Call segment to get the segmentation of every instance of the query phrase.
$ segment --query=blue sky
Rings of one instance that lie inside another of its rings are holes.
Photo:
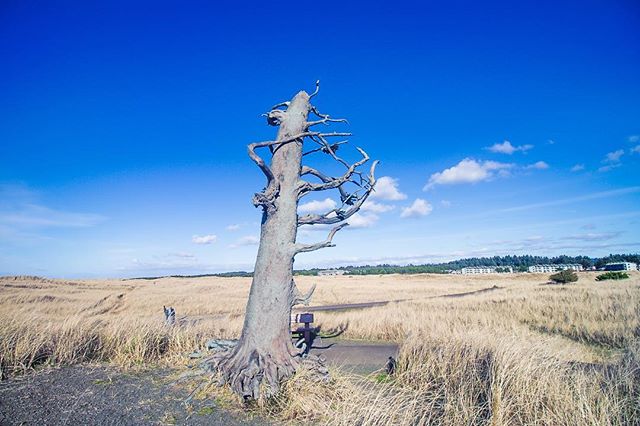
[[[382,177],[374,200],[334,239],[337,247],[298,256],[295,267],[372,263],[437,262],[461,257],[512,254],[584,254],[593,256],[640,251],[640,6],[634,1],[528,2],[365,2],[281,3],[151,2],[61,2],[7,1],[0,8],[0,273],[78,277],[204,273],[253,268],[261,212],[251,205],[251,195],[263,187],[263,176],[246,155],[247,143],[273,138],[274,132],[260,115],[301,89],[312,91],[317,78],[323,82],[316,103],[321,111],[349,119],[348,130],[354,133],[346,157],[357,159],[356,145],[381,161],[377,175]],[[330,207],[335,194],[319,194],[300,209],[308,211]],[[324,230],[301,230],[300,239],[310,241],[325,239]],[[316,164],[337,170],[320,158]]]

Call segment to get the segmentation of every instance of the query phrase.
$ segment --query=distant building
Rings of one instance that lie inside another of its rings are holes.
[[[534,265],[529,267],[527,272],[534,273],[553,273],[565,270],[582,271],[583,269],[582,265],[578,264],[541,264],[539,265]]]
[[[507,272],[512,273],[514,269],[510,266],[497,267],[493,266],[476,266],[472,267],[466,267],[461,269],[460,274],[478,274],[501,273]]]
[[[322,270],[318,271],[318,276],[336,276],[343,275],[349,271],[343,270],[330,269],[328,270]]]
[[[604,270],[607,271],[622,271],[637,270],[638,268],[637,264],[632,262],[616,262],[612,263],[609,263],[605,265]]]

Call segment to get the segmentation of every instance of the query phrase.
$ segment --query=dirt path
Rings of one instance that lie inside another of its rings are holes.
[[[322,342],[317,342],[314,346],[333,345],[326,349],[312,349],[311,353],[324,356],[330,366],[337,367],[345,371],[360,374],[368,374],[384,368],[389,356],[397,358],[399,347],[396,343],[335,339],[326,339]]]
[[[478,290],[460,293],[453,293],[442,295],[432,296],[416,299],[399,299],[383,301],[364,302],[360,303],[324,305],[320,306],[298,307],[294,308],[292,312],[308,312],[331,311],[337,311],[369,308],[386,305],[390,303],[396,303],[424,299],[453,298],[462,297],[484,293],[504,288],[494,285],[494,286]]]
[[[231,413],[222,409],[212,400],[193,400],[189,409],[182,403],[188,397],[188,390],[168,385],[171,372],[167,370],[158,370],[137,374],[126,374],[109,367],[79,365],[68,367],[49,369],[0,383],[0,425],[208,425],[230,426],[249,425],[264,425],[269,423],[260,419],[251,419],[241,413]]]

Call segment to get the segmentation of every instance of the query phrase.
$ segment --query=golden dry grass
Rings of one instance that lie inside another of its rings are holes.
[[[398,371],[394,379],[378,381],[337,372],[329,385],[318,385],[302,373],[288,383],[280,398],[262,407],[282,419],[295,421],[312,420],[329,424],[502,424],[639,424],[640,406],[640,274],[634,272],[630,280],[595,282],[595,273],[581,273],[578,283],[566,285],[545,285],[547,276],[530,274],[476,276],[442,275],[325,277],[298,277],[298,284],[303,290],[318,282],[314,305],[405,299],[411,300],[369,309],[318,313],[316,317],[326,328],[349,322],[346,337],[396,341],[402,344]],[[185,361],[185,355],[211,337],[230,338],[239,336],[250,279],[240,278],[217,278],[138,280],[63,281],[20,278],[0,280],[0,362],[4,374],[25,371],[40,364],[101,360],[127,366],[159,362],[175,364]],[[162,304],[176,307],[179,327],[163,327]],[[441,297],[495,286],[501,287],[492,291],[460,297]]]

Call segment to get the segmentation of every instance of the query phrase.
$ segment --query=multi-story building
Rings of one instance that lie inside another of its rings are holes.
[[[609,263],[605,265],[604,269],[606,270],[604,271],[624,271],[637,270],[638,268],[637,264],[632,262],[612,262],[614,263]]]
[[[318,276],[334,276],[343,275],[349,271],[343,270],[329,269],[331,270],[322,270],[318,271]]]
[[[539,265],[534,265],[529,267],[528,270],[531,273],[553,273],[568,269],[576,271],[582,271],[583,269],[582,265],[578,264],[543,264]]]
[[[473,267],[466,267],[461,269],[461,274],[485,274],[492,273],[507,272],[512,273],[514,269],[510,266],[497,267],[493,266],[475,266]]]

